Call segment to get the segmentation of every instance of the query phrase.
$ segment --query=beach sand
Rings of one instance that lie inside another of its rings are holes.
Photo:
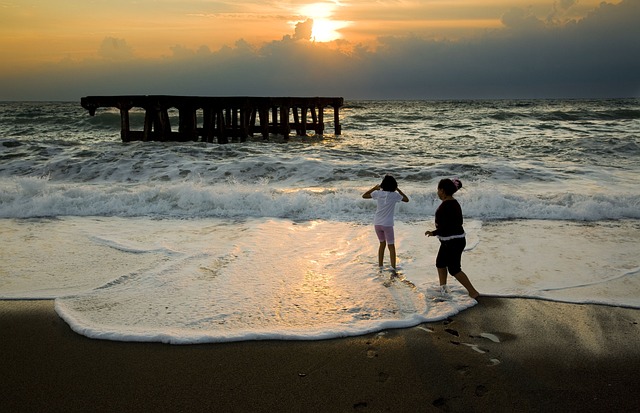
[[[564,304],[538,300],[481,297],[480,304],[444,321],[357,337],[320,341],[260,341],[181,346],[156,343],[129,343],[90,339],[73,332],[55,313],[53,301],[0,301],[1,367],[0,401],[3,412],[400,412],[621,412],[640,411],[640,310],[605,306]]]

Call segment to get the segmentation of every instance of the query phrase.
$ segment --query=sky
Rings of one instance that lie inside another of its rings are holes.
[[[333,0],[329,1],[269,0],[0,0],[0,100],[76,100],[89,95],[157,94],[216,96],[339,96],[348,99],[448,99],[541,98],[599,98],[640,97],[640,0]]]

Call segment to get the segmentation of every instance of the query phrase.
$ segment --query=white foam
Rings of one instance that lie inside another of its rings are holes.
[[[495,334],[489,333],[481,333],[480,336],[488,339],[492,341],[492,342],[499,343],[500,341],[500,340]]]
[[[119,279],[102,288],[56,299],[56,310],[76,331],[89,337],[131,341],[159,341],[178,344],[259,339],[322,339],[355,335],[391,328],[409,327],[423,322],[444,319],[476,303],[463,292],[458,290],[450,301],[434,304],[425,295],[426,288],[418,288],[400,281],[384,285],[390,274],[379,274],[376,266],[371,264],[378,245],[374,233],[368,226],[322,221],[299,223],[284,220],[251,220],[231,225],[226,221],[206,220],[201,231],[195,228],[196,221],[187,222],[183,227],[174,223],[168,224],[184,254],[167,260],[150,271]],[[135,220],[136,231],[124,236],[145,237]],[[128,244],[125,240],[114,241],[110,245]],[[162,221],[152,225],[157,228],[165,225]],[[410,266],[411,259],[405,255],[405,263]],[[132,250],[117,248],[124,254]]]
[[[295,222],[283,219],[226,219],[76,218],[69,217],[55,220],[2,220],[0,298],[56,298],[56,310],[77,332],[91,337],[131,341],[158,341],[183,344],[205,342],[262,339],[320,339],[361,334],[391,328],[417,326],[420,322],[442,320],[475,304],[455,280],[448,280],[453,292],[450,300],[434,300],[438,279],[433,265],[439,241],[424,236],[424,230],[432,228],[432,222],[396,222],[398,258],[406,283],[400,279],[387,283],[389,273],[379,274],[376,261],[377,240],[370,224],[319,220]],[[637,276],[637,230],[635,221],[588,223],[554,221],[506,221],[485,223],[471,219],[466,226],[468,247],[463,257],[463,268],[482,294],[510,297],[531,297],[570,302],[611,304],[640,308],[640,281]]]
[[[44,178],[21,177],[9,179],[0,178],[0,218],[58,217],[63,216],[155,216],[179,218],[270,218],[344,220],[367,223],[376,205],[362,199],[361,194],[369,187],[341,182],[339,187],[289,187],[273,184],[258,177],[254,182],[238,181],[233,177],[214,184],[201,180],[180,180],[163,182],[123,183],[60,183]],[[640,219],[640,195],[611,190],[606,194],[594,194],[591,189],[581,192],[555,193],[545,196],[529,191],[517,192],[510,184],[504,187],[497,187],[493,184],[477,182],[457,196],[464,209],[465,217],[484,220],[519,219],[585,220],[590,221],[613,219]],[[423,220],[433,214],[439,203],[432,186],[405,184],[403,188],[412,201],[399,207],[404,220]]]

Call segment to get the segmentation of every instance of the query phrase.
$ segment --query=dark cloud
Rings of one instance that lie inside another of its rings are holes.
[[[204,46],[195,52],[178,45],[171,48],[172,55],[161,59],[144,61],[123,59],[132,53],[125,40],[107,39],[100,48],[105,59],[79,64],[61,63],[44,71],[0,80],[0,100],[50,99],[75,100],[86,95],[145,94],[224,95],[277,95],[342,96],[348,99],[424,99],[586,97],[613,97],[640,96],[640,11],[640,0],[626,0],[616,5],[603,3],[585,18],[560,25],[552,19],[538,19],[526,10],[512,9],[503,15],[504,29],[488,32],[483,37],[464,41],[435,41],[412,37],[392,37],[379,39],[382,45],[374,50],[358,45],[350,52],[342,52],[322,43],[309,42],[311,28],[308,21],[299,23],[292,36],[257,47],[240,40],[234,45],[213,52]],[[571,0],[559,3],[564,7],[571,6]]]
[[[521,8],[512,8],[502,16],[501,21],[506,28],[519,31],[531,31],[544,29],[545,23],[534,15],[531,12]]]

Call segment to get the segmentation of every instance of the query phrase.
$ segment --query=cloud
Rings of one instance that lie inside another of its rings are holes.
[[[127,44],[126,40],[110,37],[106,37],[102,42],[100,46],[98,51],[98,55],[106,59],[113,60],[126,60],[130,59],[134,57],[133,49]]]
[[[430,40],[414,36],[380,38],[376,49],[354,44],[345,49],[346,42],[316,43],[309,41],[309,21],[298,23],[293,34],[260,46],[239,39],[234,45],[212,51],[205,47],[194,50],[174,45],[169,56],[151,60],[130,59],[133,52],[125,40],[108,38],[101,45],[103,59],[72,64],[68,62],[46,68],[46,72],[0,79],[0,100],[52,99],[75,100],[86,95],[135,94],[309,96],[342,96],[348,99],[454,99],[477,98],[611,97],[640,96],[640,16],[640,1],[624,0],[618,4],[603,3],[581,20],[570,20],[561,24],[556,20],[538,18],[528,10],[512,9],[503,15],[504,29],[486,32],[482,37],[457,41]],[[560,4],[567,8],[571,1]]]
[[[565,10],[570,8],[571,7],[576,4],[576,0],[560,0],[558,3],[558,4],[560,8]]]
[[[505,27],[512,30],[527,31],[540,30],[545,27],[545,23],[530,12],[521,8],[512,8],[502,16],[501,21]]]
[[[297,40],[310,40],[312,36],[313,27],[314,21],[310,18],[305,21],[296,23],[295,30],[293,38]]]

